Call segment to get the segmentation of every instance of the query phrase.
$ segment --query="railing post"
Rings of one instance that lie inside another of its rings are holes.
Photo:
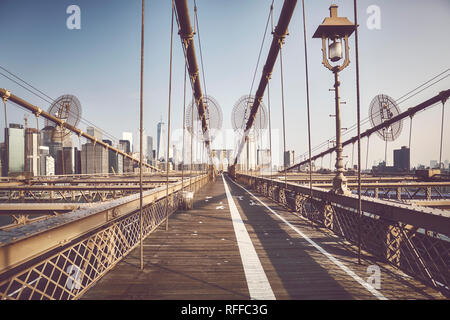
[[[400,252],[401,238],[401,231],[399,227],[395,225],[388,225],[386,232],[386,258],[389,262],[397,267],[401,266],[400,265],[400,258],[401,250]]]
[[[325,203],[322,210],[323,218],[323,223],[325,227],[331,230],[334,230],[334,221],[333,210],[331,205],[332,204],[328,202],[326,203]]]

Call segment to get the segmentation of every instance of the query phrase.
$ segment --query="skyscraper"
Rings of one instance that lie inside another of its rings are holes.
[[[3,169],[4,171],[4,176],[8,176],[14,174],[23,173],[25,168],[25,131],[22,125],[16,124],[10,124],[9,128],[5,129],[6,155],[6,164]]]
[[[126,153],[130,153],[131,151],[130,141],[128,140],[119,140],[119,143],[118,148],[122,151]]]
[[[165,123],[162,122],[162,119],[157,125],[157,147],[156,152],[157,156],[157,160],[161,161],[165,161],[166,155],[165,155],[167,151],[166,150],[165,144],[166,134],[166,130]]]
[[[394,168],[399,171],[409,171],[410,169],[410,149],[405,146],[402,146],[401,149],[395,150],[394,151]]]
[[[177,170],[177,165],[179,162],[179,158],[178,160],[179,156],[178,151],[175,144],[172,147],[172,159],[173,165],[175,170]]]
[[[286,168],[294,164],[294,152],[293,150],[289,150],[284,153],[284,167]]]
[[[102,146],[98,144],[94,145],[93,143],[87,143],[82,145],[81,156],[81,164],[82,174],[101,173],[108,173],[108,154],[106,149]]]
[[[40,143],[39,130],[32,128],[26,128],[25,131],[25,171],[31,173],[35,176],[40,175],[40,169],[39,158],[40,156],[39,151]]]
[[[128,152],[134,152],[133,145],[132,133],[130,132],[123,132],[122,135],[122,140],[128,140],[130,143],[130,151]]]
[[[144,140],[144,141],[146,145],[146,154],[143,155],[146,156],[148,161],[151,162],[154,160],[153,157],[153,137],[149,136],[146,136],[146,140]]]
[[[55,163],[54,159],[49,153],[49,147],[47,146],[40,146],[39,151],[40,149],[40,175],[48,176],[50,175],[54,175],[55,173]]]
[[[102,140],[102,131],[99,129],[98,128],[89,126],[86,131],[87,131],[87,134],[92,136],[96,138],[100,141]]]

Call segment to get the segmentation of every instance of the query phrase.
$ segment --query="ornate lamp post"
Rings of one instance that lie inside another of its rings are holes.
[[[339,72],[349,65],[349,51],[348,38],[355,30],[356,26],[345,17],[338,17],[337,10],[338,6],[334,4],[329,7],[330,13],[330,17],[325,18],[321,25],[317,29],[312,38],[322,38],[323,65],[334,73],[335,81],[334,87],[335,91],[336,147],[336,165],[337,173],[333,180],[333,187],[332,192],[343,194],[351,194],[347,187],[347,181],[343,173],[344,169],[342,151],[340,114],[339,79]],[[337,64],[333,65],[329,62],[335,63],[341,60],[344,57],[342,65]],[[345,50],[343,53],[343,45]]]

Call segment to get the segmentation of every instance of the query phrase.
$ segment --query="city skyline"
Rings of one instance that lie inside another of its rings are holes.
[[[9,25],[12,33],[4,43],[5,67],[53,97],[70,92],[79,98],[83,107],[83,116],[113,136],[118,137],[122,131],[136,132],[138,125],[135,116],[138,109],[139,32],[137,3],[111,1],[109,7],[102,7],[94,2],[74,1],[81,9],[81,30],[69,30],[65,26],[67,1],[46,1],[39,5],[31,1],[8,1],[4,1],[0,23]],[[445,39],[445,32],[450,26],[449,10],[441,10],[450,6],[449,2],[441,0],[425,4],[420,1],[359,1],[360,33],[360,65],[364,72],[361,76],[361,104],[362,118],[366,118],[370,102],[376,94],[385,93],[396,99],[448,68],[448,64],[442,52],[447,52],[450,45]],[[243,2],[231,1],[226,7],[219,1],[199,1],[199,11],[205,67],[205,81],[209,84],[207,92],[218,100],[223,110],[224,117],[223,136],[228,136],[231,108],[239,97],[249,93],[257,55],[261,42],[270,1],[263,2],[250,0]],[[146,20],[146,34],[144,82],[144,127],[157,136],[154,131],[161,118],[167,123],[170,23],[170,4],[163,2],[151,3]],[[294,14],[284,50],[285,76],[285,89],[287,150],[294,150],[297,158],[307,152],[307,142],[302,31],[302,19],[298,7]],[[312,34],[328,12],[329,1],[313,2],[306,1],[307,19],[306,23],[311,86],[311,120],[312,124],[327,123],[312,134],[313,147],[333,137],[333,99],[328,90],[332,85],[332,76],[320,63],[320,42],[312,38]],[[428,111],[415,116],[412,134],[416,145],[411,146],[411,163],[417,165],[438,157],[440,108],[436,106]],[[182,128],[183,86],[183,69],[184,59],[179,41],[174,39],[174,54],[171,129],[173,133]],[[355,109],[354,40],[350,38],[350,65],[342,74],[342,97],[347,104],[342,107],[342,127],[351,127],[356,121]],[[446,78],[400,105],[401,111],[411,107],[444,89],[450,84],[450,78]],[[0,84],[46,110],[46,104],[19,86],[1,76]],[[271,83],[272,108],[279,111],[281,98],[279,64],[276,64]],[[402,134],[396,141],[388,144],[388,153],[408,143],[410,121],[404,121]],[[370,140],[369,164],[378,159],[377,153],[384,152],[384,142],[375,137]],[[380,28],[369,28],[367,24],[371,15],[367,11],[372,4],[380,9]],[[353,20],[352,1],[336,1],[340,14]],[[218,40],[224,32],[231,34],[235,42],[234,50],[216,50],[228,44]],[[412,42],[403,34],[415,34],[415,40],[422,42],[413,55],[406,54]],[[23,111],[8,107],[8,118],[22,124]],[[273,112],[272,129],[282,131],[281,112]],[[227,138],[223,140],[217,139],[217,148],[235,147]],[[232,17],[237,21],[227,28],[219,22],[219,15],[226,20]],[[64,77],[64,81],[55,81],[56,70],[61,70],[72,77]],[[281,133],[278,138],[278,163],[282,163]],[[274,18],[276,22],[282,3],[275,1]],[[252,10],[252,18],[242,20],[242,12]],[[450,132],[444,129],[444,146],[448,144]],[[419,25],[406,22],[412,19],[420,19],[425,22]],[[450,149],[444,148],[443,158],[450,158]],[[378,50],[384,43],[389,43],[389,50]],[[444,123],[450,123],[450,113],[446,111]],[[367,148],[367,139],[362,139],[362,151]],[[352,150],[348,146],[343,153],[350,157]],[[162,44],[156,48],[150,47],[152,41]],[[40,57],[41,65],[29,64]],[[267,52],[267,39],[261,56]],[[421,56],[421,63],[416,63],[415,56]],[[262,69],[261,62],[257,72],[257,79]],[[59,50],[51,50],[57,41]],[[117,38],[123,42],[119,48]],[[346,137],[357,133],[353,130]],[[21,42],[12,42],[17,37]],[[16,13],[9,16],[5,12]]]

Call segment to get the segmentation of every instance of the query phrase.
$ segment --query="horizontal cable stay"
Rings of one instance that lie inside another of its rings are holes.
[[[410,117],[423,110],[440,102],[447,100],[450,95],[450,89],[446,89],[448,90],[443,91],[429,99],[419,104],[414,107],[410,108],[394,117],[378,125],[366,130],[365,132],[361,133],[361,138],[367,137],[381,129],[388,127],[396,122],[408,117]],[[335,151],[337,147],[333,147],[316,155],[310,158],[311,160],[315,160]],[[307,159],[285,169],[279,172],[283,172],[291,170],[309,163],[309,160]],[[356,142],[359,137],[355,136],[347,140],[342,143],[342,147]]]
[[[288,32],[288,27],[292,17],[297,1],[295,0],[285,0],[279,18],[278,23],[273,33],[273,38],[262,74],[259,85],[257,89],[253,103],[250,110],[250,114],[245,127],[244,133],[235,156],[234,165],[236,165],[246,142],[262,100],[266,88],[282,45]]]
[[[92,136],[54,116],[45,111],[38,107],[33,105],[18,97],[10,93],[7,89],[0,88],[0,97],[5,101],[10,101],[30,111],[37,116],[41,116],[48,120],[52,121],[57,125],[70,131],[74,133],[80,137],[83,137],[90,141],[116,153],[135,162],[140,163],[140,160],[135,158],[124,152],[118,149],[113,147],[106,143]],[[159,169],[146,163],[142,163],[143,165],[156,171],[160,171]]]

